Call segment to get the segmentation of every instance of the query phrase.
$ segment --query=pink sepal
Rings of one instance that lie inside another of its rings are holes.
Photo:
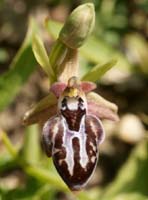
[[[100,119],[107,119],[113,121],[119,121],[119,118],[117,113],[107,107],[106,107],[103,105],[99,105],[93,102],[88,101],[88,114],[90,114],[94,115]]]
[[[92,82],[86,81],[85,81],[81,83],[81,89],[86,93],[87,93],[95,89],[96,89],[96,84]]]
[[[63,92],[67,86],[65,83],[59,82],[57,82],[52,85],[51,86],[50,91],[53,92],[54,96],[55,95],[58,99],[59,97]]]

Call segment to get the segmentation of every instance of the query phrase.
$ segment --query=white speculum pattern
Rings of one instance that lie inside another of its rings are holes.
[[[72,111],[73,110],[77,110],[78,108],[78,101],[74,98],[69,98],[67,101],[67,105],[68,109]]]
[[[65,147],[66,151],[66,155],[65,162],[67,163],[69,172],[71,176],[73,175],[74,167],[74,152],[73,148],[72,143],[73,138],[78,138],[80,147],[80,164],[84,170],[89,160],[88,157],[86,150],[86,141],[87,137],[85,131],[85,124],[84,126],[85,121],[85,117],[84,115],[81,121],[80,128],[78,132],[76,131],[72,131],[68,129],[67,123],[65,119],[63,118],[64,131],[63,142],[63,146]]]

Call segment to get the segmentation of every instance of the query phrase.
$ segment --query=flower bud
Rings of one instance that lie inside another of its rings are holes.
[[[94,7],[92,3],[88,3],[81,5],[74,10],[68,18],[65,24],[60,33],[59,38],[59,39],[69,47],[73,49],[79,48],[85,41],[92,31],[93,27],[94,27],[95,17]]]

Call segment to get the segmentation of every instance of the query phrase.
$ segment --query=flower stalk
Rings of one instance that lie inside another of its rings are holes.
[[[13,144],[12,146],[12,144],[6,133],[4,131],[0,131],[2,132],[0,134],[1,134],[1,138],[6,147],[8,151],[8,153],[9,151],[11,155],[14,159],[17,155],[18,153],[18,151],[14,146]]]
[[[78,77],[79,69],[78,51],[77,49],[72,49],[68,48],[67,51],[66,55],[63,61],[59,67],[58,66],[57,73],[58,81],[62,82],[67,83],[68,81],[71,77],[71,76],[75,76]]]

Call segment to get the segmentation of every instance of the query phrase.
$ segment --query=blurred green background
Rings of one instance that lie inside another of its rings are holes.
[[[148,195],[148,100],[148,0],[100,0],[93,1],[47,0],[28,1],[18,0],[0,0],[0,199],[5,200],[48,200],[69,200],[73,199],[100,200],[148,200]],[[38,125],[33,125],[26,128],[22,124],[22,119],[25,112],[29,109],[30,105],[35,103],[43,97],[47,95],[49,88],[48,79],[38,65],[32,52],[31,43],[31,34],[40,32],[49,53],[51,47],[57,36],[60,24],[62,24],[73,9],[79,5],[87,2],[93,2],[95,6],[96,16],[96,22],[94,31],[84,46],[80,48],[80,76],[87,72],[93,66],[98,63],[102,64],[113,58],[118,60],[117,64],[102,77],[98,82],[98,87],[97,92],[105,98],[117,104],[119,108],[120,121],[117,123],[107,121],[103,121],[106,132],[106,140],[100,147],[100,159],[96,170],[86,189],[78,194],[72,194],[67,188],[61,180],[55,170],[51,160],[47,158],[43,151],[41,141],[41,135],[42,127]],[[49,17],[49,24],[44,25],[44,19]]]

